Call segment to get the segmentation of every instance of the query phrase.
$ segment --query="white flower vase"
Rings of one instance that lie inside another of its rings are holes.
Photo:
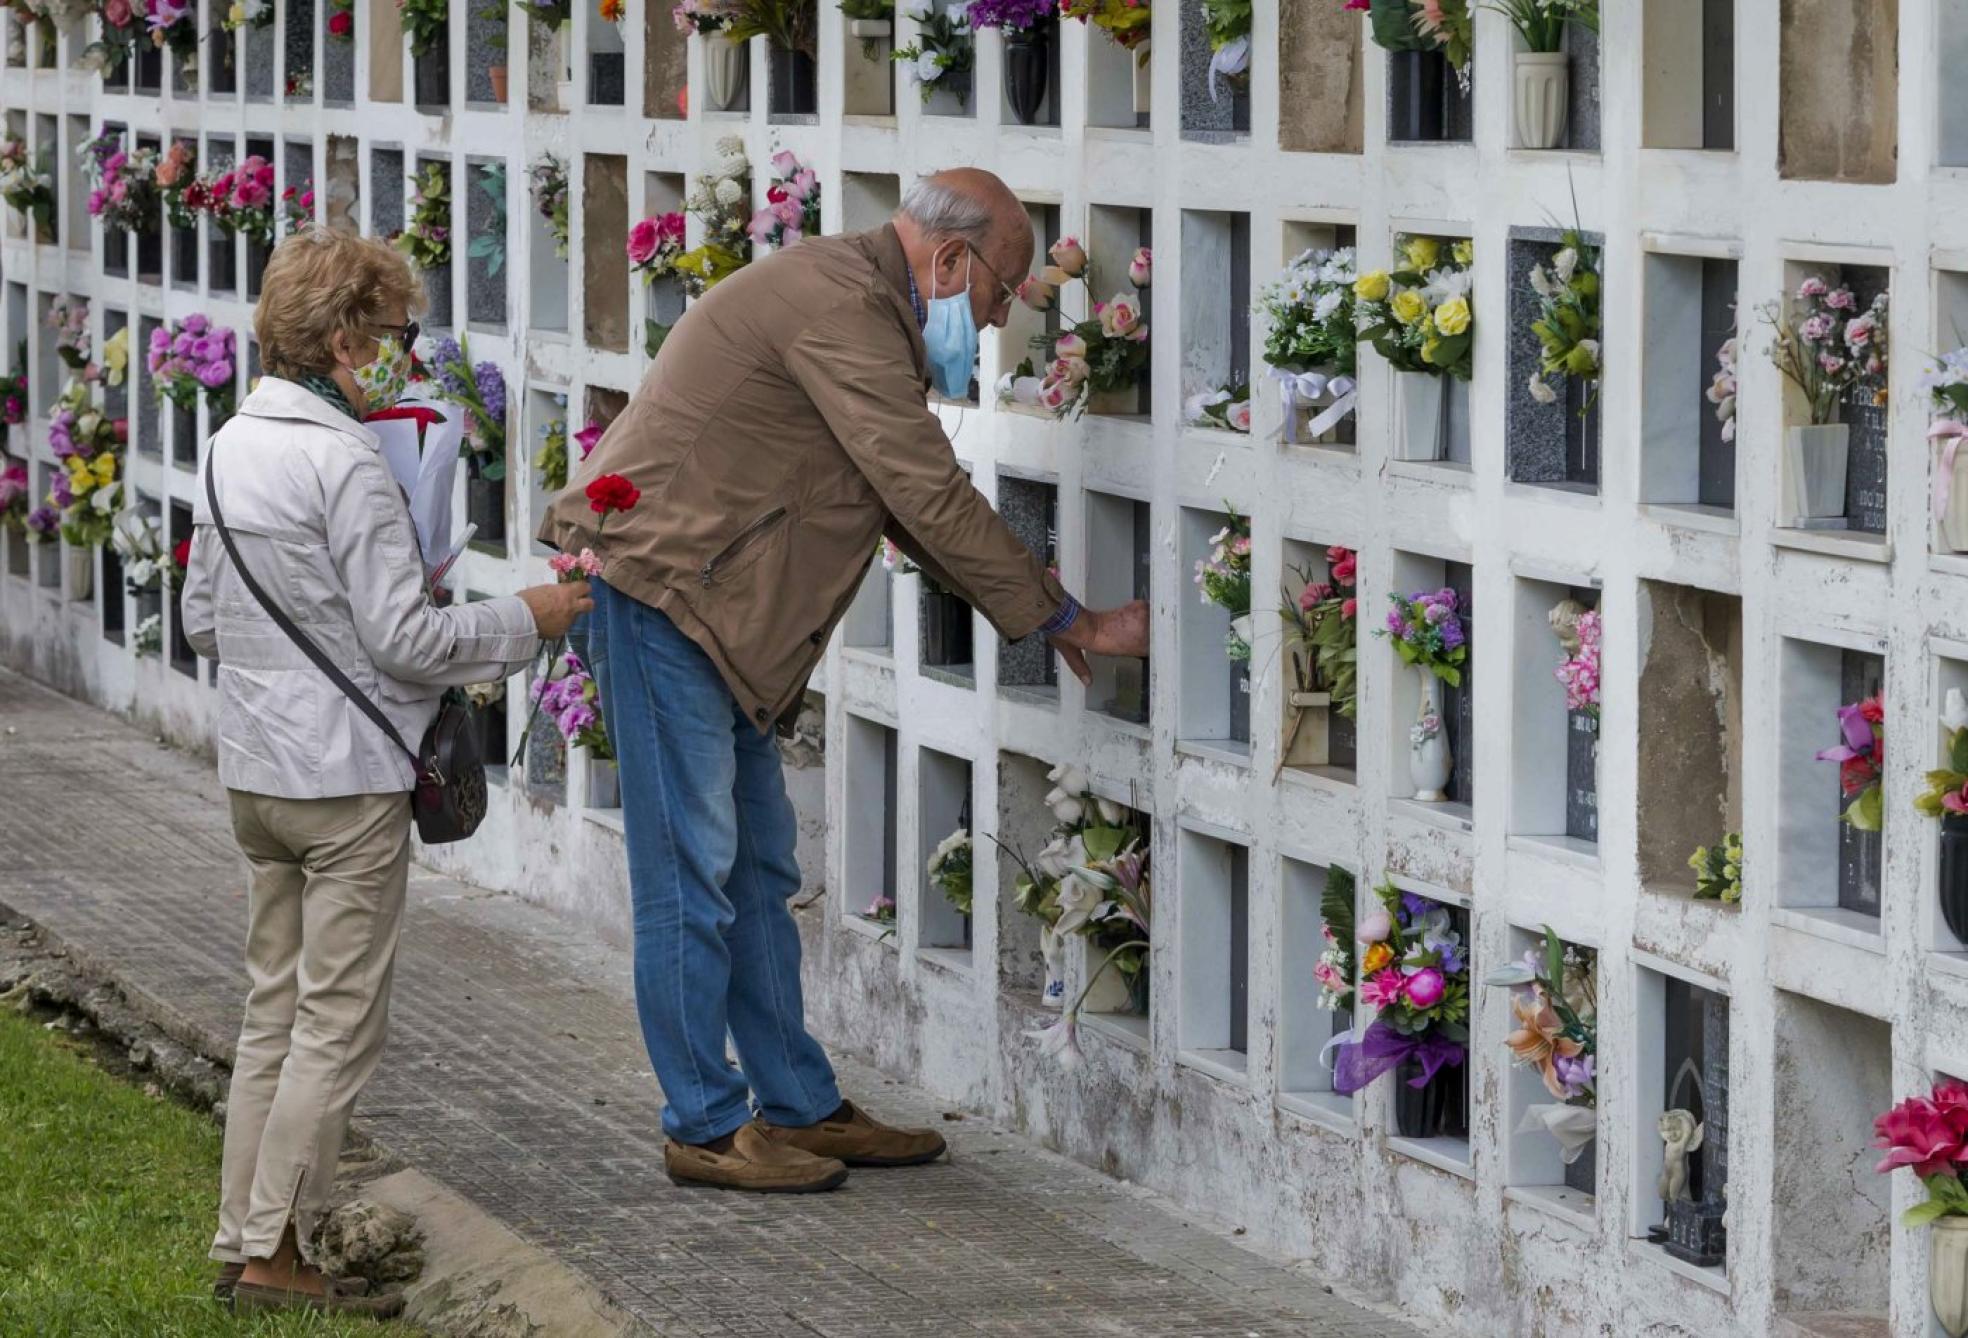
[[[571,113],[576,107],[576,87],[573,77],[573,33],[571,20],[565,20],[557,27],[557,62],[556,97],[558,109],[564,113]]]
[[[1968,552],[1968,449],[1956,451],[1952,461],[1946,503],[1937,513],[1943,540],[1949,550],[1959,553]],[[1943,468],[1943,462],[1937,459],[1935,469]]]
[[[615,761],[590,758],[588,776],[588,808],[607,810],[620,808],[619,770]]]
[[[722,112],[733,108],[744,90],[748,73],[749,43],[734,41],[723,31],[704,38],[704,60],[708,97],[712,107]]]
[[[1040,946],[1045,965],[1045,981],[1042,993],[1042,1002],[1045,1007],[1056,1010],[1063,1009],[1066,1002],[1066,984],[1064,972],[1064,942],[1049,926],[1041,924],[1040,929]]]
[[[1253,617],[1247,614],[1232,616],[1229,627],[1230,634],[1247,648],[1252,646],[1253,628]]]
[[[1398,373],[1394,375],[1399,411],[1396,436],[1391,444],[1393,459],[1439,462],[1447,457],[1444,442],[1444,421],[1449,385],[1448,377],[1425,373]]]
[[[1131,1000],[1126,978],[1117,964],[1109,967],[1090,987],[1081,1006],[1083,1011],[1093,1013],[1123,1013],[1130,1010]],[[1089,943],[1087,961],[1089,970],[1097,969],[1106,956],[1106,952]]]
[[[1847,424],[1787,428],[1784,439],[1784,469],[1787,508],[1794,523],[1844,516],[1849,433]]]
[[[1968,1217],[1947,1216],[1936,1219],[1930,1226],[1929,1290],[1931,1303],[1936,1317],[1950,1338],[1964,1338],[1968,1333]]]
[[[1542,53],[1525,51],[1515,53],[1513,61],[1513,92],[1517,146],[1526,149],[1546,150],[1561,147],[1565,137],[1569,91],[1569,57],[1563,52]]]
[[[1420,700],[1416,721],[1410,732],[1410,772],[1417,802],[1442,802],[1446,800],[1445,787],[1451,774],[1452,759],[1442,718],[1442,683],[1432,670],[1424,666],[1415,666],[1420,684]]]
[[[68,597],[73,600],[84,601],[93,597],[93,581],[95,566],[95,554],[92,547],[70,547],[65,550],[67,573]]]
[[[1129,54],[1133,62],[1132,93],[1133,110],[1138,116],[1150,113],[1152,105],[1152,74],[1151,43],[1143,42]]]

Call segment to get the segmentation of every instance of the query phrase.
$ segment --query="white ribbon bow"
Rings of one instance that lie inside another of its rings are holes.
[[[1590,1107],[1556,1104],[1541,1104],[1528,1107],[1517,1133],[1545,1131],[1560,1144],[1562,1161],[1567,1165],[1574,1164],[1596,1136],[1596,1110]]]
[[[1316,371],[1303,373],[1274,368],[1269,374],[1280,383],[1286,440],[1299,440],[1294,434],[1295,413],[1300,403],[1315,404],[1322,398],[1330,396],[1334,402],[1307,425],[1306,436],[1315,438],[1330,430],[1355,409],[1357,401],[1357,384],[1353,378],[1342,375],[1329,376]]]
[[[1929,440],[1942,443],[1933,476],[1932,493],[1932,509],[1936,522],[1944,521],[1951,500],[1955,459],[1964,437],[1968,437],[1968,425],[1953,419],[1938,419],[1933,422],[1927,435]]]
[[[1219,101],[1218,76],[1233,77],[1244,73],[1249,65],[1250,39],[1246,36],[1236,39],[1214,52],[1209,66],[1210,84],[1210,94],[1213,102]]]

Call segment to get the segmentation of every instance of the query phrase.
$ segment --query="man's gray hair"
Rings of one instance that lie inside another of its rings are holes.
[[[933,177],[925,177],[913,183],[901,202],[899,213],[908,216],[932,238],[958,238],[982,250],[991,240],[994,213],[991,205],[971,194],[940,183]]]

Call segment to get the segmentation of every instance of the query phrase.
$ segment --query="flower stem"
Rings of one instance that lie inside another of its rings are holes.
[[[1147,948],[1151,946],[1148,939],[1138,939],[1122,943],[1109,952],[1065,1013],[1068,1018],[1077,1017],[1082,1004],[1094,985],[1123,952],[1136,947]]]

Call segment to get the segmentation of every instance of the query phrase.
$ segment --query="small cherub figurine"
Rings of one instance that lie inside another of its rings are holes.
[[[1657,1126],[1665,1147],[1665,1161],[1657,1183],[1658,1194],[1666,1204],[1686,1199],[1688,1179],[1687,1157],[1702,1147],[1705,1127],[1687,1109],[1671,1109],[1659,1115]]]
[[[1549,625],[1566,656],[1576,656],[1582,647],[1577,628],[1579,620],[1588,610],[1576,600],[1566,598],[1553,607],[1547,615]]]

